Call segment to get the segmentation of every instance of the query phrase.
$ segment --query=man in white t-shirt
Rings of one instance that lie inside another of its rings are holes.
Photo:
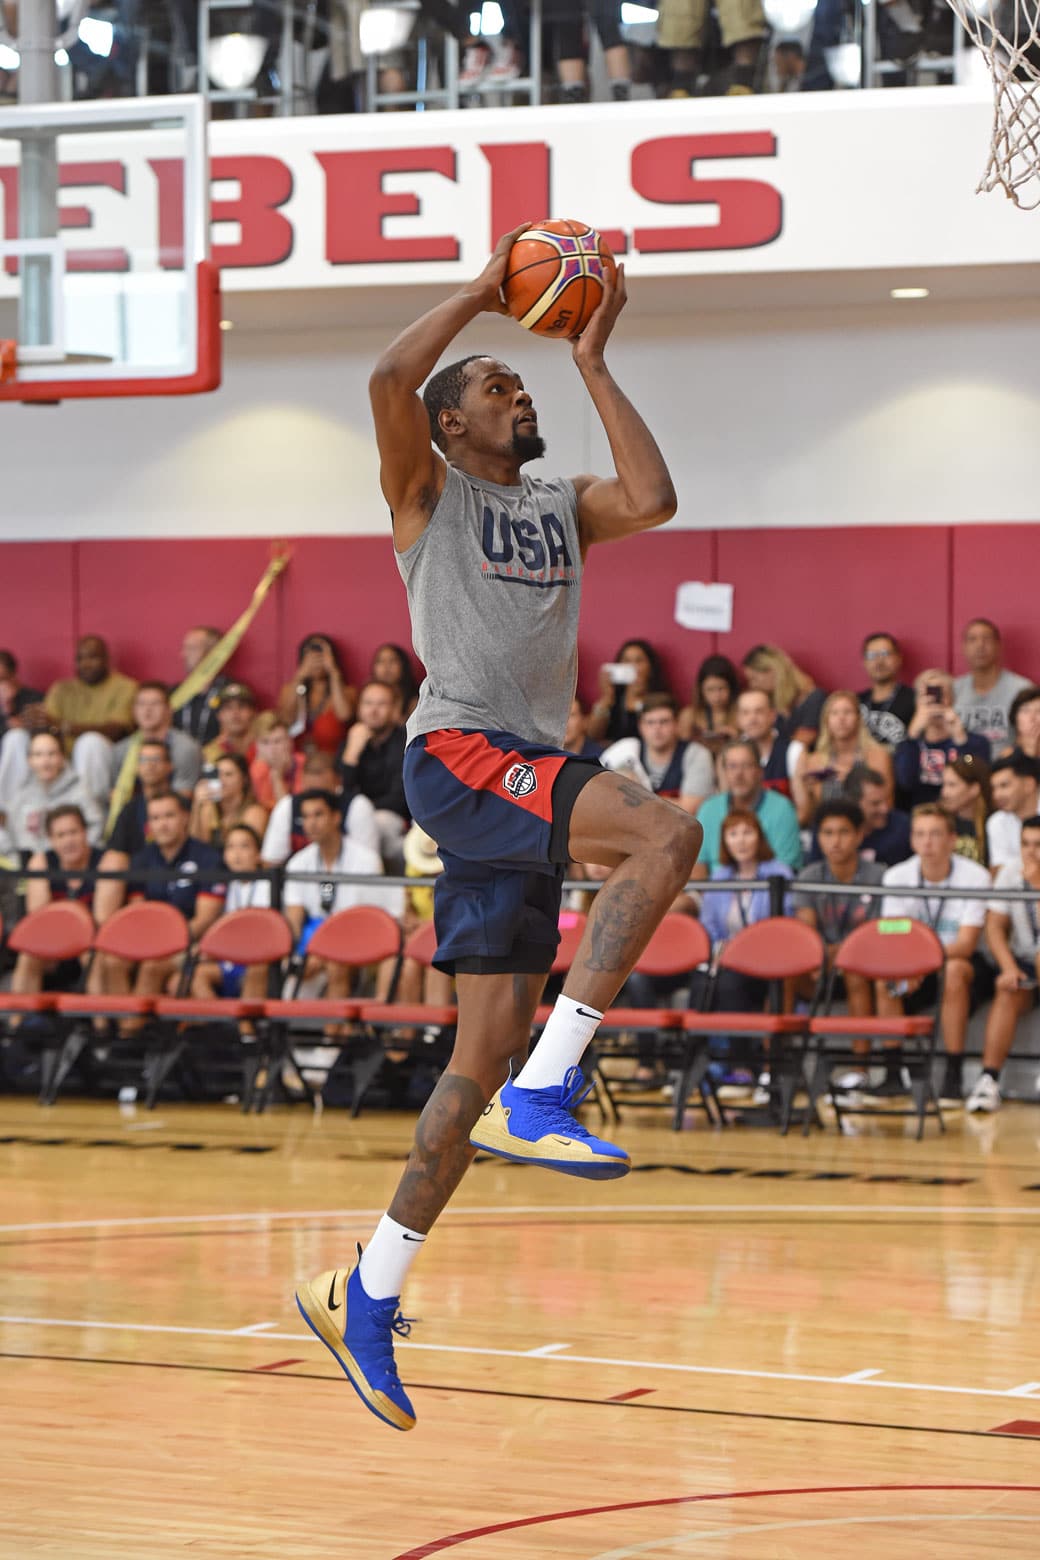
[[[314,931],[329,915],[356,906],[378,906],[399,920],[405,912],[404,888],[335,881],[338,874],[364,874],[381,878],[384,867],[378,849],[357,842],[342,831],[341,800],[334,792],[312,788],[298,796],[304,834],[312,842],[292,856],[287,864],[283,900],[284,913],[292,928],[297,954],[305,954]],[[307,957],[305,979],[322,972],[326,975],[326,995],[332,998],[346,997],[350,993],[351,969]],[[314,876],[312,881],[303,881],[303,875]]]
[[[302,770],[302,784],[299,792],[281,797],[276,803],[269,817],[263,840],[262,856],[265,866],[280,866],[309,842],[302,823],[301,798],[304,791],[316,789],[336,793],[345,808],[341,818],[343,834],[358,844],[380,851],[380,835],[374,806],[368,797],[355,792],[348,801],[340,795],[340,776],[333,755],[318,751],[308,755]]]
[[[680,742],[675,701],[668,693],[647,694],[642,703],[638,723],[639,737],[620,739],[605,750],[599,759],[605,768],[627,775],[657,795],[673,800],[686,812],[695,813],[705,798],[716,790],[714,764],[709,750],[699,742]]]
[[[990,744],[991,755],[996,755],[1006,747],[1009,737],[1009,708],[1016,694],[1029,684],[1029,679],[1003,668],[1001,635],[997,625],[985,618],[975,618],[966,625],[962,644],[964,659],[970,671],[954,681],[954,706],[967,732],[984,737]]]
[[[1018,1022],[1035,1004],[1040,973],[1040,903],[1033,901],[993,899],[989,903],[985,925],[988,946],[998,968],[994,998],[988,1015],[984,1039],[983,1070],[965,1105],[969,1112],[994,1113],[1001,1105],[999,1075],[1012,1045]],[[1032,888],[1040,892],[1040,816],[1030,816],[1021,822],[1020,860],[1001,865],[994,883],[995,890]]]
[[[995,761],[991,770],[992,797],[995,810],[986,822],[987,848],[990,868],[994,871],[1007,865],[1018,866],[1020,861],[1020,845],[1023,820],[1036,814],[1040,805],[1040,763],[1023,754],[1012,754]]]
[[[954,853],[956,831],[953,817],[936,803],[925,803],[912,810],[911,841],[913,856],[887,870],[881,882],[892,891],[883,898],[883,919],[916,919],[930,925],[942,942],[946,957],[940,1022],[947,1061],[940,1096],[944,1103],[955,1104],[962,1100],[962,1066],[966,1032],[976,984],[976,949],[988,906],[985,897],[955,897],[899,896],[900,887],[984,890],[992,887],[987,869]],[[936,977],[929,977],[923,982],[912,982],[907,993],[897,993],[882,981],[877,988],[878,1016],[894,1016],[926,1006],[936,996]]]

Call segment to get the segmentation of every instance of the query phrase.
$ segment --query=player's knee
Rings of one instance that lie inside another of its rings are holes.
[[[676,808],[669,811],[664,847],[675,868],[677,880],[681,886],[688,881],[701,847],[704,832],[696,819]]]

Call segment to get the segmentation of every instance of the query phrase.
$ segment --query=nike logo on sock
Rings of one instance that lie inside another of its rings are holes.
[[[603,1015],[595,1011],[587,1010],[578,1005],[575,1010],[578,1015],[595,1019],[599,1022]]]
[[[424,1243],[426,1236],[411,1234],[406,1232],[402,1234],[404,1240],[420,1243]]]
[[[335,1302],[334,1296],[336,1281],[338,1274],[334,1274],[330,1287],[328,1298],[328,1308],[331,1312],[339,1308],[339,1303]]]

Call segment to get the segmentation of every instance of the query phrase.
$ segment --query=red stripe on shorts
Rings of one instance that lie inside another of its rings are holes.
[[[496,794],[547,822],[552,819],[552,790],[556,778],[567,759],[562,754],[530,759],[515,751],[506,753],[496,747],[480,732],[465,733],[449,729],[427,734],[426,751],[437,759],[468,789]]]

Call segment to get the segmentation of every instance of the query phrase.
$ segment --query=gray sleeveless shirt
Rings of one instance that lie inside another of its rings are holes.
[[[442,728],[505,730],[534,742],[561,747],[576,683],[578,618],[582,570],[575,489],[568,479],[537,480],[523,475],[520,486],[508,487],[477,479],[449,465],[444,489],[422,536],[396,558],[407,589],[415,649],[427,669],[416,708],[407,724],[408,739]]]

